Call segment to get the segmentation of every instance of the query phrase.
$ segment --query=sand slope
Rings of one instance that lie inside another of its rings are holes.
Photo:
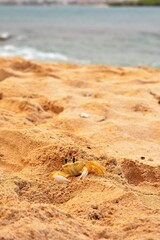
[[[65,64],[52,64],[31,62],[17,58],[11,59],[0,59],[0,239],[8,240],[15,239],[74,239],[78,240],[97,239],[160,239],[160,70],[142,67],[136,68],[111,67],[103,66],[80,66]],[[81,182],[78,177],[73,178],[71,183],[67,185],[59,185],[48,178],[51,171],[60,170],[66,156],[71,161],[73,156],[78,160],[97,160],[107,169],[107,177],[101,177],[90,175]]]

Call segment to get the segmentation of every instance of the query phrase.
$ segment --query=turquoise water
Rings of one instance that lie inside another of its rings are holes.
[[[5,32],[9,33],[12,37],[5,41],[0,41],[0,56],[22,56],[28,59],[36,59],[44,61],[60,61],[76,63],[102,64],[132,66],[143,65],[156,67],[160,67],[160,7],[104,7],[100,8],[96,7],[62,6],[0,6],[0,34]]]

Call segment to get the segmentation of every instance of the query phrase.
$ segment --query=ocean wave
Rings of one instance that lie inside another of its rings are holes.
[[[69,60],[68,57],[62,54],[54,52],[49,52],[41,51],[31,47],[21,47],[10,45],[5,45],[1,47],[0,48],[0,56],[3,57],[13,57],[17,56],[22,57],[26,59],[31,60],[49,61],[61,61],[66,62]]]

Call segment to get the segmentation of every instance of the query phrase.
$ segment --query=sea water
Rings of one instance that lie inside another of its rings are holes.
[[[160,67],[160,7],[114,7],[72,6],[0,6],[0,35],[8,34],[9,37],[5,39],[0,39],[0,56],[21,56],[27,59],[32,59],[44,61],[59,62],[65,62],[85,64],[103,64],[112,65],[135,66],[142,65],[156,67]]]

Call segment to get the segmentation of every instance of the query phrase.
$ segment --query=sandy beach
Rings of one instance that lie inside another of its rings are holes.
[[[87,240],[91,239],[130,240],[160,240],[160,70],[146,67],[117,67],[103,66],[75,65],[59,63],[42,63],[29,61],[19,58],[0,58],[0,240],[31,239],[41,240],[45,239],[50,240]],[[69,184],[58,184],[48,176],[54,170],[60,170],[67,155],[69,162],[74,157],[80,161],[95,160],[105,167],[108,176],[102,177],[90,174],[83,181],[74,176]]]

